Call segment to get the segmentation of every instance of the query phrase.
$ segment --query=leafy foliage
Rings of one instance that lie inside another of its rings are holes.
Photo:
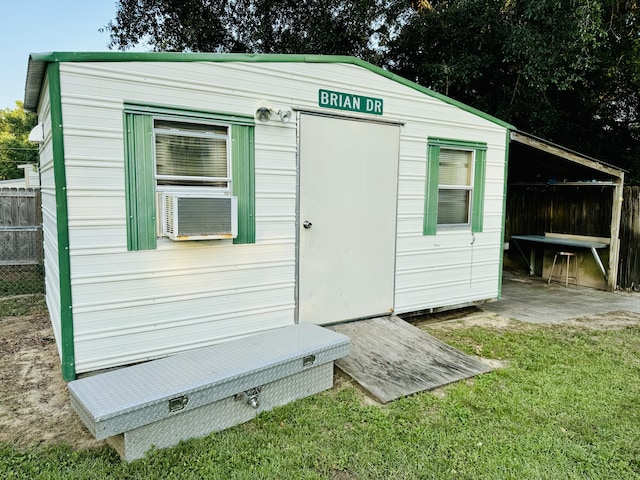
[[[115,20],[107,25],[113,46],[123,50],[144,42],[156,50],[231,52],[342,54],[358,56],[512,123],[519,128],[631,170],[631,179],[640,182],[640,122],[637,117],[640,100],[640,28],[638,24],[639,0],[370,0],[120,0]]]
[[[638,8],[636,2],[628,2],[622,7],[612,0],[576,0],[564,2],[525,0],[459,0],[435,4],[433,9],[414,14],[402,31],[390,44],[389,65],[400,74],[513,123],[519,128],[627,168],[633,168],[640,152],[637,115],[640,84],[638,80],[640,31],[636,24]]]
[[[393,12],[406,9],[404,3],[392,0],[324,0],[310,1],[288,0],[197,0],[175,1],[151,0],[125,0],[120,2],[115,21],[110,22],[105,29],[111,33],[111,46],[124,50],[141,42],[150,45],[155,51],[199,51],[222,52],[289,53],[316,53],[342,55],[353,55],[373,60],[377,53],[373,43],[388,30],[388,26],[394,23]]]
[[[17,165],[29,163],[37,163],[38,155],[38,147],[28,141],[28,135],[37,122],[37,115],[25,112],[23,106],[23,102],[17,101],[15,109],[8,109],[0,110],[0,180],[19,178],[23,176],[23,172]]]

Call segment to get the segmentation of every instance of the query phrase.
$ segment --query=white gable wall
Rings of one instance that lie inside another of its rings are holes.
[[[175,242],[160,238],[157,250],[128,252],[126,245],[123,126],[123,103],[172,106],[178,108],[252,115],[261,99],[280,107],[317,109],[318,88],[384,98],[384,119],[405,122],[401,130],[395,305],[398,313],[497,297],[501,248],[502,201],[506,133],[503,127],[356,66],[344,64],[163,62],[99,63],[60,63],[63,123],[64,124],[75,345],[76,371],[81,372],[144,360],[295,322],[297,128],[295,115],[289,124],[255,122],[256,245],[233,245],[229,242]],[[484,232],[472,236],[470,231],[451,231],[431,236],[422,236],[427,142],[429,136],[488,142]],[[50,212],[50,193],[45,203],[47,162],[43,163],[43,210]],[[44,221],[56,223],[49,212]],[[51,250],[56,244],[47,236]]]

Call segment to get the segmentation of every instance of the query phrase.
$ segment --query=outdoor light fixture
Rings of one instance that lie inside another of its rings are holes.
[[[270,120],[271,118],[272,112],[271,108],[264,106],[260,106],[256,111],[256,119],[262,122],[266,122]]]
[[[34,143],[40,144],[44,143],[44,125],[41,123],[39,123],[31,130],[28,137],[28,141]]]
[[[279,110],[277,113],[280,119],[281,123],[285,124],[289,122],[292,116],[292,111],[290,110]]]
[[[255,115],[257,120],[261,122],[268,122],[272,117],[274,113],[279,116],[280,122],[284,124],[288,123],[291,119],[292,115],[292,111],[289,109],[281,109],[277,110],[269,104],[265,102],[261,102],[256,111]]]

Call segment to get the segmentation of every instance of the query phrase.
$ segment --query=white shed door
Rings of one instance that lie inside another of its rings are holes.
[[[300,119],[300,182],[298,276],[298,321],[322,324],[388,313],[393,310],[394,288],[397,185],[399,146],[399,126],[303,114]]]

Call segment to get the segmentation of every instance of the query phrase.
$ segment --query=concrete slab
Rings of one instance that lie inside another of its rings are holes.
[[[607,292],[586,287],[566,286],[555,283],[548,285],[546,281],[538,277],[517,273],[505,272],[503,278],[502,299],[496,302],[479,306],[484,311],[496,313],[502,316],[532,323],[559,323],[573,318],[615,311],[626,311],[640,313],[640,293],[618,292]]]

